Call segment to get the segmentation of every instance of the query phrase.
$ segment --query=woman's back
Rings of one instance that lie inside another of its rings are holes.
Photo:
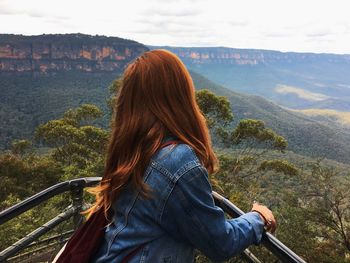
[[[144,181],[151,189],[151,195],[149,199],[143,198],[129,184],[121,193],[113,204],[113,209],[116,213],[112,223],[106,229],[104,241],[92,262],[120,262],[129,255],[129,262],[179,262],[184,263],[193,261],[193,250],[195,246],[214,261],[221,261],[227,259],[240,252],[251,244],[260,242],[263,229],[263,222],[257,212],[251,212],[237,219],[226,220],[223,211],[215,206],[211,193],[211,188],[208,178],[208,173],[191,147],[183,142],[175,145],[169,145],[159,150],[152,158],[144,174]],[[178,139],[168,135],[162,142]]]

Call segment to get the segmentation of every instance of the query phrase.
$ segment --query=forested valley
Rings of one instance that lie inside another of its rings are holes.
[[[350,228],[349,224],[350,212],[350,184],[349,165],[325,159],[319,159],[302,156],[288,150],[288,141],[265,124],[262,120],[245,118],[235,121],[235,111],[227,97],[218,95],[199,84],[195,96],[205,116],[213,138],[215,150],[220,160],[220,170],[211,177],[213,189],[226,197],[245,211],[249,211],[253,200],[266,204],[274,211],[278,222],[278,229],[274,235],[308,262],[349,262],[350,244]],[[0,209],[2,210],[58,182],[81,177],[100,176],[103,170],[106,146],[108,142],[111,121],[105,128],[99,121],[103,118],[111,120],[113,107],[121,80],[116,78],[109,87],[104,110],[93,104],[82,104],[66,111],[58,118],[52,119],[36,127],[33,139],[13,140],[8,150],[4,150],[0,155],[1,197]],[[64,209],[70,200],[67,195],[60,195],[1,226],[0,245],[2,249],[50,219]],[[250,249],[264,262],[276,262],[272,255],[266,250],[260,247]],[[54,230],[58,233],[72,228],[72,223],[68,223]],[[198,262],[211,262],[198,252],[196,258]],[[93,201],[92,196],[85,192],[85,200],[87,204]],[[241,262],[238,257],[228,262]]]

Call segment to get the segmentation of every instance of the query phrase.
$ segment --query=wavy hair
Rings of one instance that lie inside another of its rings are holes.
[[[174,54],[162,48],[144,53],[130,64],[126,68],[123,75],[122,84],[117,97],[112,120],[112,129],[107,150],[105,168],[101,183],[97,186],[89,189],[90,192],[96,195],[96,201],[92,207],[81,213],[89,213],[89,217],[103,206],[105,215],[108,221],[108,211],[124,187],[131,182],[136,190],[140,191],[141,195],[147,197],[150,189],[143,180],[144,171],[149,164],[151,158],[156,152],[166,134],[171,134],[177,137],[183,142],[191,146],[201,162],[210,174],[216,172],[218,161],[212,148],[210,136],[206,121],[195,99],[195,88],[191,77],[183,62]]]

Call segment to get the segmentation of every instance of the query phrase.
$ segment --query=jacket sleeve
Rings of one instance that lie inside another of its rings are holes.
[[[174,237],[182,240],[184,239],[198,249],[213,261],[224,261],[240,253],[251,244],[260,244],[262,235],[264,224],[258,213],[254,212],[250,212],[234,219],[226,219],[223,210],[215,205],[212,195],[212,189],[208,177],[207,170],[202,166],[197,166],[188,171],[180,177],[170,193],[164,207],[160,223],[165,230]]]

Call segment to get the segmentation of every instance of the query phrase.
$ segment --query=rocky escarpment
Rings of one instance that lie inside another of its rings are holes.
[[[283,52],[267,50],[249,49],[244,49],[220,47],[180,47],[158,46],[149,46],[149,49],[164,48],[173,52],[189,65],[192,64],[221,64],[244,65],[259,65],[278,64],[309,63],[326,61],[332,63],[345,63],[350,64],[350,55],[323,54],[307,53]]]
[[[75,70],[90,72],[99,72],[118,71],[122,70],[127,63],[148,49],[147,47],[137,42],[116,37],[97,36],[93,36],[81,34],[63,34],[30,36],[1,34],[0,37],[0,72],[39,72],[44,73],[51,72]]]

